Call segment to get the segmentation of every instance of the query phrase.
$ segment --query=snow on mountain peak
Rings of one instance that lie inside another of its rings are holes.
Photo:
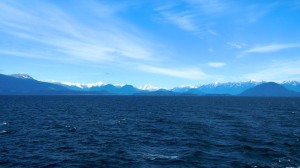
[[[217,82],[214,82],[212,85],[216,87],[217,86],[221,83]]]
[[[176,88],[184,88],[191,89],[199,87],[198,85],[183,85]]]
[[[162,88],[154,86],[147,84],[146,85],[138,87],[138,89],[143,90],[153,91],[161,89]]]
[[[104,84],[103,82],[99,81],[99,82],[87,84],[83,84],[76,82],[61,82],[61,84],[68,86],[74,86],[80,88],[87,88],[96,87],[103,86]]]
[[[296,81],[283,81],[282,84],[289,85],[294,85],[292,86],[300,85],[300,82]]]
[[[126,85],[127,84],[112,84],[116,87],[122,87]]]
[[[95,87],[99,87],[104,85],[104,83],[100,81],[98,82],[87,84],[82,84],[84,85],[88,88]]]
[[[80,88],[85,88],[85,85],[84,84],[69,82],[61,82],[61,84],[68,86],[74,86]]]
[[[33,79],[30,75],[21,73],[19,74],[12,74],[11,76],[22,79]]]

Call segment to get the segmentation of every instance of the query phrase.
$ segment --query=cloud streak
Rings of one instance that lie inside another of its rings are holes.
[[[226,5],[220,1],[218,0],[205,1],[203,0],[184,0],[182,1],[177,1],[177,3],[173,3],[173,5],[164,5],[164,4],[159,7],[155,8],[155,12],[156,11],[160,14],[160,18],[161,16],[170,23],[171,23],[177,26],[177,27],[186,31],[194,33],[194,34],[203,36],[204,34],[216,36],[218,33],[214,30],[211,27],[210,23],[208,21],[207,23],[202,20],[203,16],[212,16],[221,12],[225,9],[226,9]],[[179,11],[177,10],[179,5],[184,10]]]
[[[300,48],[300,44],[298,43],[293,43],[291,44],[275,44],[262,46],[256,47],[246,50],[243,52],[244,54],[253,53],[268,53],[275,52],[287,49],[296,48]]]
[[[139,70],[140,69],[147,72],[152,73],[164,75],[175,77],[192,80],[200,80],[206,78],[207,76],[205,73],[198,69],[193,68],[185,69],[176,69],[164,68],[153,66],[146,65],[143,65],[139,66]]]
[[[195,24],[193,19],[193,15],[191,14],[182,13],[176,14],[169,12],[162,12],[162,14],[167,20],[176,25],[180,28],[184,30],[190,31],[193,32],[197,30],[197,28]]]
[[[227,46],[228,45],[233,48],[238,49],[242,49],[248,45],[246,43],[238,42],[227,42]]]
[[[120,19],[110,10],[104,10],[108,8],[104,4],[98,3],[86,4],[85,7],[90,7],[93,14],[91,20],[97,20],[88,24],[70,15],[67,10],[62,10],[57,6],[45,2],[37,1],[38,8],[33,9],[25,4],[17,4],[4,2],[0,2],[0,23],[1,29],[0,34],[4,35],[12,39],[9,43],[15,44],[16,40],[21,45],[14,45],[3,47],[0,46],[0,53],[8,56],[23,57],[48,60],[59,61],[66,63],[81,63],[85,62],[100,65],[108,65],[117,68],[124,68],[135,69],[134,65],[140,65],[137,69],[146,72],[186,79],[196,80],[205,78],[205,73],[197,69],[170,69],[161,67],[164,57],[156,57],[164,54],[159,50],[160,44],[152,40],[148,40],[147,34],[141,31],[132,25]],[[171,15],[167,17],[184,29],[192,31],[197,28],[190,21],[190,15],[183,13],[175,17]],[[104,9],[103,13],[96,10],[97,6],[101,9]]]
[[[221,68],[227,65],[225,64],[227,63],[220,62],[211,62],[207,64],[209,66],[215,68]]]
[[[95,22],[91,25],[87,26],[67,14],[67,12],[61,10],[57,7],[43,2],[39,3],[40,7],[39,9],[35,9],[33,13],[27,5],[16,5],[8,3],[0,2],[0,10],[2,11],[0,15],[0,24],[2,27],[2,33],[16,38],[27,46],[29,42],[35,44],[28,47],[22,47],[14,49],[0,47],[1,52],[11,52],[17,50],[24,53],[23,56],[32,55],[32,49],[27,48],[34,48],[42,53],[43,49],[54,54],[48,58],[44,58],[48,55],[39,56],[42,58],[49,59],[63,55],[66,57],[88,61],[104,62],[120,62],[125,60],[140,61],[146,60],[151,61],[155,60],[152,47],[153,43],[139,37],[139,34],[133,32],[139,32],[128,25],[128,31],[124,31],[119,27],[126,26],[126,24],[120,21],[112,15],[105,14],[107,18],[101,18],[101,25],[97,25],[98,29],[92,29],[93,24],[99,24]],[[102,16],[98,16],[94,19],[98,19]],[[102,6],[102,4],[97,5]]]
[[[222,2],[219,0],[209,0],[211,1],[203,0],[185,0],[189,5],[193,7],[198,11],[204,14],[212,15],[218,13],[222,12],[225,8],[226,10],[226,4]]]

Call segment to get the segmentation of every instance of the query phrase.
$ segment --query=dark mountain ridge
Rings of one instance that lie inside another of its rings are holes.
[[[91,91],[97,91],[95,92],[101,91],[105,91],[113,94],[120,95],[131,95],[142,91],[136,88],[131,85],[125,85],[121,87],[117,87],[111,84],[108,84],[106,85],[94,87],[92,87],[88,90]]]
[[[30,77],[24,78],[13,76],[9,76],[0,74],[0,94],[44,94],[42,93],[48,94],[62,92],[66,92],[71,91],[62,86],[57,85],[50,83],[37,81]]]
[[[0,75],[0,95],[90,95],[101,94],[105,95],[110,94],[112,94],[104,91],[100,92],[95,92],[77,91],[68,89],[63,86],[51,83],[38,81],[28,75],[24,74],[5,75],[1,74]]]
[[[274,82],[267,82],[248,89],[240,94],[242,96],[250,96],[267,97],[296,97],[300,96],[300,93],[292,91],[281,85]]]

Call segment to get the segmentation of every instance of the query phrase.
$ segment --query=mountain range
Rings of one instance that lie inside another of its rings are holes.
[[[71,92],[70,90],[60,85],[53,84],[51,83],[43,82],[35,80],[28,75],[23,74],[19,74],[9,75],[11,76],[0,74],[0,94],[9,94],[7,95],[14,94],[49,94],[64,93]]]
[[[269,82],[267,83],[263,83],[261,84],[246,90],[239,95],[244,96],[248,96],[271,97],[279,97],[283,96],[288,97],[300,97],[300,92],[296,92],[288,89],[282,85],[278,84],[274,82]]]
[[[214,83],[210,84],[195,86],[178,87],[170,89],[164,89],[148,85],[138,88],[131,85],[120,85],[106,84],[99,82],[92,84],[85,84],[62,82],[64,83],[54,82],[45,82],[39,81],[26,74],[20,74],[6,75],[0,74],[0,95],[85,95],[89,94],[98,95],[138,95],[161,96],[181,96],[179,95],[192,96],[219,95],[256,96],[285,96],[289,97],[300,96],[300,82],[294,81],[284,82],[279,84],[272,82],[254,82],[256,81],[240,82]]]

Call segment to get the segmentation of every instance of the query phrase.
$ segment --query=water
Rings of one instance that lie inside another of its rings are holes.
[[[155,167],[300,167],[300,98],[251,98],[229,97],[155,97],[121,96],[1,96],[0,101],[0,167],[7,167]]]

